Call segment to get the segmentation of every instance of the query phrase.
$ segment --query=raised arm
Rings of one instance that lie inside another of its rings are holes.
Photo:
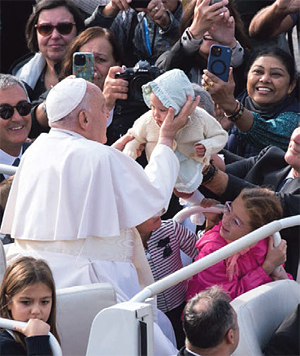
[[[250,24],[249,29],[249,33],[251,37],[259,39],[269,39],[275,37],[280,34],[290,29],[293,25],[293,20],[289,14],[299,11],[300,5],[300,0],[276,0],[273,4],[269,6],[264,8],[254,16]]]

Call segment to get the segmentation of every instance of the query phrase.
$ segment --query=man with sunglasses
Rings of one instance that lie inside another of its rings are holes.
[[[31,104],[28,100],[27,93],[22,82],[12,75],[6,74],[0,74],[0,163],[3,164],[18,166],[22,155],[24,151],[28,146],[30,142],[26,142],[31,126],[31,118],[30,114],[31,108]],[[0,182],[9,176],[4,174],[0,174]]]

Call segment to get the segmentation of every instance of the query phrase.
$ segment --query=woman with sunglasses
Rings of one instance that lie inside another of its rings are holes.
[[[27,139],[31,126],[31,121],[30,112],[32,107],[23,84],[19,79],[8,74],[0,74],[0,164],[14,165],[17,166],[24,151],[28,146]],[[4,174],[0,174],[0,182],[9,176]]]
[[[286,273],[282,265],[286,259],[286,241],[283,239],[277,247],[273,247],[273,238],[269,237],[260,241],[253,245],[225,259],[193,276],[188,282],[187,300],[191,298],[197,293],[212,285],[219,285],[228,291],[232,299],[254,288],[277,279],[293,278]],[[267,224],[282,217],[282,208],[279,198],[271,191],[265,188],[245,188],[233,202],[226,202],[222,220],[210,230],[204,233],[202,237],[197,241],[196,246],[199,251],[195,261],[202,258],[266,224]],[[280,266],[279,270],[275,269]]]
[[[53,86],[58,83],[58,74],[61,62],[63,59],[69,44],[76,36],[80,32],[84,29],[84,22],[78,9],[66,0],[41,0],[34,8],[27,22],[25,31],[28,49],[35,54],[22,61],[14,67],[11,72],[27,84],[30,99],[33,101],[37,100],[48,90]],[[33,128],[41,126],[47,126],[47,119],[42,110],[42,100],[38,100],[38,104],[33,113]],[[39,130],[30,134],[30,137],[35,137],[41,132]]]

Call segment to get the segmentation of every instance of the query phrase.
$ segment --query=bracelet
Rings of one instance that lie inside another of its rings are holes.
[[[232,113],[229,115],[224,112],[225,116],[228,117],[235,115],[239,110],[239,104],[240,104],[238,100],[234,100],[236,101],[236,106],[233,112],[234,113]]]
[[[239,119],[240,119],[244,112],[244,105],[240,102],[237,101],[237,107],[233,114],[229,116],[225,113],[225,115],[228,119],[229,120],[233,122],[235,122]]]
[[[208,169],[203,173],[203,177],[202,184],[204,184],[208,183],[212,181],[217,171],[217,168],[212,164],[210,164]]]

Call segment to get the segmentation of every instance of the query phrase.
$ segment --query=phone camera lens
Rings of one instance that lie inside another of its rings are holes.
[[[83,54],[77,54],[75,57],[75,61],[74,61],[76,65],[81,66],[85,65],[86,61],[85,55]]]

